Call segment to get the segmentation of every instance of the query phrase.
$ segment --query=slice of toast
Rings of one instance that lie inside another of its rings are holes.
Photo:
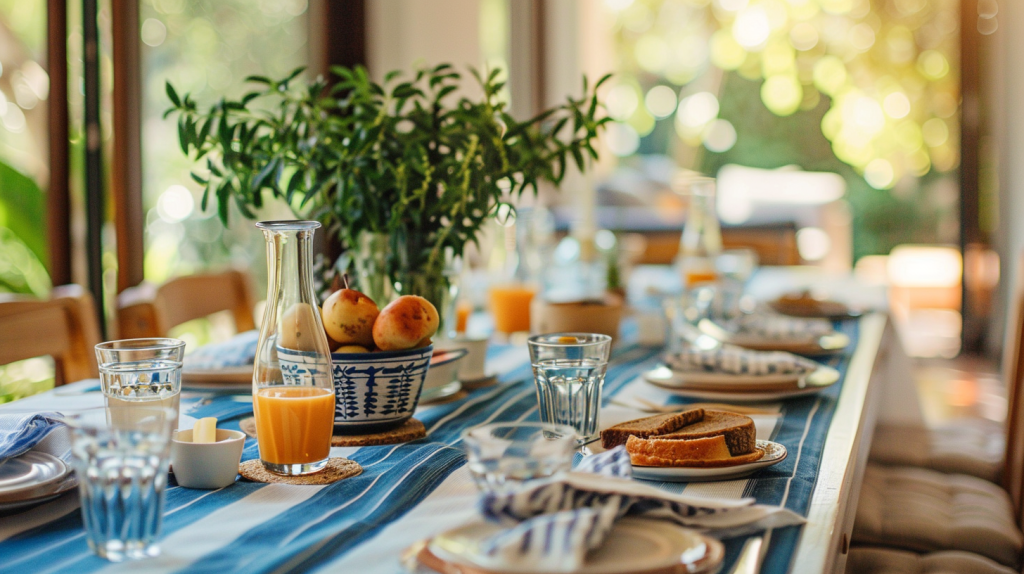
[[[642,438],[666,434],[701,421],[705,413],[704,409],[697,408],[675,413],[661,414],[625,422],[613,426],[601,431],[602,446],[607,450],[625,444],[630,436],[636,436]]]
[[[701,420],[684,426],[673,431],[658,434],[657,438],[667,440],[690,440],[723,435],[732,457],[753,453],[756,449],[756,431],[753,420],[749,417],[740,414],[722,411],[707,410]]]
[[[763,449],[756,449],[751,453],[731,457],[723,435],[716,436],[692,439],[665,440],[660,437],[645,439],[631,436],[627,441],[626,449],[634,466],[709,468],[732,466],[757,461],[765,455]]]

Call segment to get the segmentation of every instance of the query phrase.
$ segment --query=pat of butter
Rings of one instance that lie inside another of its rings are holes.
[[[212,443],[216,442],[216,430],[217,418],[213,417],[208,417],[197,420],[193,429],[193,443]]]

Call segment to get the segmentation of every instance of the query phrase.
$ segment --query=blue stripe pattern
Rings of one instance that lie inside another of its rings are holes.
[[[352,458],[365,467],[362,475],[321,488],[316,494],[241,534],[235,541],[224,540],[218,549],[182,568],[181,572],[250,573],[311,570],[339,558],[371,538],[423,500],[453,472],[466,463],[458,433],[467,428],[488,422],[539,419],[529,363],[525,362],[501,376],[500,386],[476,390],[464,399],[425,410],[416,416],[428,427],[428,438],[402,445],[361,448]],[[761,504],[780,504],[786,487],[790,488],[785,506],[805,516],[825,437],[841,387],[841,382],[817,396],[787,402],[776,439],[790,450],[789,459],[751,479],[749,493]],[[0,556],[4,557],[3,568],[24,572],[59,571],[92,572],[109,565],[87,550],[78,511],[74,512],[0,542]],[[167,492],[163,537],[172,533],[267,486],[241,481],[229,488],[213,492],[179,488],[172,480]],[[624,343],[615,349],[604,387],[604,402],[660,361],[660,350]],[[251,415],[252,405],[224,395],[211,395],[183,408],[192,417],[217,416],[222,427],[237,429],[240,418]],[[774,531],[765,561],[787,569],[800,528],[791,527]],[[848,351],[825,362],[844,375],[854,344]],[[247,440],[242,460],[258,458],[255,441]],[[856,322],[850,321],[837,325],[856,342]],[[744,539],[725,541],[732,559]],[[809,423],[798,468],[795,453]],[[509,348],[493,344],[488,354],[495,357]],[[683,485],[657,483],[676,493]]]

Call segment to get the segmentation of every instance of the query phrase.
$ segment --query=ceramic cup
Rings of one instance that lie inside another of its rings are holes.
[[[246,436],[241,432],[218,428],[216,432],[217,443],[192,443],[193,429],[177,431],[172,440],[171,451],[171,463],[176,480],[181,487],[200,489],[215,489],[229,486],[235,482]]]
[[[603,334],[617,340],[619,327],[624,309],[622,298],[609,294],[602,300],[593,300],[573,302],[548,302],[541,298],[535,298],[531,305],[532,332],[536,334],[546,334],[562,332],[585,332]]]
[[[486,357],[488,345],[488,338],[474,338],[466,336],[461,336],[452,341],[453,348],[463,348],[467,350],[467,355],[462,361],[458,369],[458,376],[461,381],[473,381],[486,378]]]

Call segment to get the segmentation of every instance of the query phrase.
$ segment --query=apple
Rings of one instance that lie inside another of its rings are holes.
[[[334,352],[341,353],[367,353],[370,351],[365,347],[357,345],[345,345],[337,348]]]
[[[355,345],[367,348],[373,345],[373,327],[379,313],[378,307],[374,301],[359,291],[345,288],[337,291],[328,297],[323,305],[322,316],[325,331],[328,336],[340,346]]]
[[[315,338],[317,334],[318,327],[314,313],[320,312],[306,303],[295,303],[281,317],[279,340],[280,345],[284,348],[301,351],[316,351],[317,347]]]
[[[439,317],[436,308],[427,300],[418,296],[408,295],[400,297],[382,309],[373,326],[373,341],[382,351],[402,350],[414,348],[434,335],[439,327]]]

